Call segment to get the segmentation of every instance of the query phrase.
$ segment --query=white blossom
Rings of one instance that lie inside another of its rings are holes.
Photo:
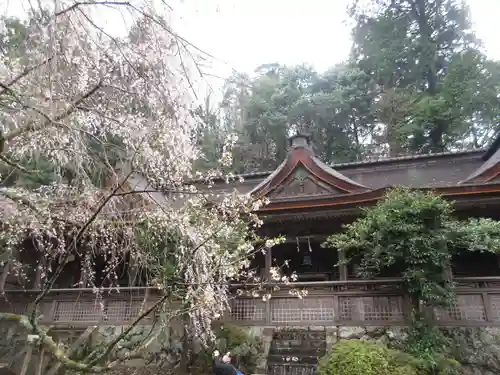
[[[133,16],[133,25],[124,36],[116,37],[97,26],[95,16],[105,6],[70,0],[40,0],[37,4],[47,11],[32,18],[22,48],[0,52],[0,102],[0,155],[12,164],[43,161],[51,167],[51,181],[34,188],[25,188],[2,181],[0,193],[14,208],[2,217],[3,229],[0,233],[4,251],[3,258],[12,260],[12,271],[27,282],[29,278],[18,251],[24,251],[23,243],[28,237],[41,257],[42,282],[46,287],[54,272],[72,255],[78,255],[81,277],[78,286],[93,288],[98,305],[103,309],[102,288],[98,281],[95,257],[100,256],[106,260],[104,272],[108,284],[118,289],[118,268],[127,259],[131,259],[148,274],[148,283],[182,302],[190,317],[192,334],[205,341],[212,338],[211,323],[229,310],[229,282],[244,275],[253,277],[251,272],[245,273],[251,256],[258,250],[251,231],[263,222],[253,213],[266,203],[245,195],[225,195],[217,203],[209,189],[216,177],[232,181],[237,177],[215,170],[204,172],[192,168],[201,153],[193,140],[201,121],[195,114],[196,101],[194,91],[200,78],[196,62],[206,57],[173,32],[164,13],[159,13],[152,2],[144,1],[113,6]],[[120,195],[131,188],[130,175],[146,179],[147,185],[164,193],[161,202],[147,194]],[[232,135],[227,140],[221,160],[222,164],[230,165],[231,150],[238,138]],[[271,248],[276,242],[268,240],[264,246]],[[204,184],[203,189],[195,185],[194,180]],[[274,277],[281,279],[277,270]],[[37,172],[26,170],[27,175]]]

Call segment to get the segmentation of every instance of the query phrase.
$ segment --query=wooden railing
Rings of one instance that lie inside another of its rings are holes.
[[[239,293],[244,295],[233,301],[230,319],[235,323],[243,325],[286,325],[290,326],[311,325],[342,325],[346,326],[363,325],[406,325],[411,312],[411,306],[409,298],[403,292],[400,279],[363,281],[362,280],[298,283],[281,286],[277,292],[271,292],[272,298],[266,301],[251,296],[251,291],[247,297],[242,286]],[[434,318],[437,324],[448,325],[500,326],[500,278],[464,278],[456,279],[457,289],[457,299],[455,305],[446,309],[435,309],[429,312]],[[291,297],[290,292],[297,288],[305,288],[308,293],[304,298]]]
[[[301,282],[278,286],[259,286],[259,292],[257,297],[252,286],[235,286],[235,297],[231,302],[231,311],[225,319],[239,325],[270,325],[274,326],[327,325],[403,325],[407,324],[411,309],[409,298],[403,294],[400,280],[361,280],[318,282]],[[124,325],[134,320],[142,310],[150,306],[159,298],[159,293],[152,288],[121,288],[119,293],[115,291],[106,291],[96,295],[91,289],[60,289],[51,291],[38,307],[42,323],[57,325],[86,326],[90,324],[113,325]],[[463,325],[500,326],[500,278],[466,278],[456,279],[457,287],[457,300],[454,306],[447,309],[436,309],[431,312],[439,325]],[[32,312],[32,304],[39,291],[5,291],[5,296],[0,298],[0,311],[24,314]],[[291,290],[307,290],[307,295],[302,298],[290,295]],[[272,295],[267,301],[261,297],[268,293]],[[148,325],[151,321],[150,317],[140,323]]]
[[[96,294],[92,289],[54,289],[43,299],[38,307],[38,314],[41,315],[40,322],[45,324],[58,325],[86,326],[90,324],[109,325],[123,325],[135,320],[138,315],[157,301],[159,297],[155,289],[130,287],[132,288],[122,288],[119,293],[115,290],[101,292]],[[31,314],[33,307],[33,301],[40,292],[35,290],[24,291],[12,290],[5,292],[5,296],[0,298],[0,311],[21,314]],[[151,317],[140,321],[143,325],[151,322]]]

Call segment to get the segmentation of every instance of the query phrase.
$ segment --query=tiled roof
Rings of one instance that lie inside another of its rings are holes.
[[[483,148],[481,149],[436,153],[420,154],[408,155],[366,160],[353,162],[335,163],[328,165],[331,169],[360,166],[368,166],[378,164],[383,164],[397,161],[414,160],[431,159],[429,158],[452,156],[456,156],[472,154],[480,154],[489,151]],[[251,178],[267,177],[275,171],[257,171],[237,175],[236,177]]]

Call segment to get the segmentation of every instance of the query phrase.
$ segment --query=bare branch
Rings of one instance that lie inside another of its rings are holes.
[[[0,90],[0,96],[2,95],[20,80],[35,70],[51,61],[55,57],[53,56],[50,57],[32,66],[26,68],[20,73],[10,81],[2,86],[3,90]]]
[[[48,293],[53,286],[63,269],[66,261],[71,253],[71,250],[76,249],[78,243],[82,236],[90,225],[93,223],[99,214],[106,205],[123,186],[126,182],[133,172],[131,171],[113,190],[100,204],[89,219],[84,223],[67,247],[62,259],[58,267],[51,278],[44,286],[43,290],[37,297],[33,303],[33,308],[30,321],[34,327],[36,324],[36,314],[38,306],[43,299]]]
[[[116,5],[121,6],[125,5],[126,6],[130,5],[130,2],[114,1],[88,1],[84,2],[76,2],[70,6],[54,14],[54,18],[59,17],[64,14],[72,11],[77,9],[78,7],[83,6],[100,5],[109,6]]]
[[[19,164],[12,161],[4,155],[0,154],[0,159],[8,165],[12,167],[25,173],[30,174],[37,172],[28,170],[24,167]]]
[[[68,106],[68,108],[57,115],[53,118],[51,118],[47,115],[43,115],[46,117],[46,120],[39,124],[33,122],[28,124],[23,127],[15,129],[4,135],[1,139],[3,142],[7,142],[27,132],[31,132],[43,129],[47,126],[53,123],[60,121],[69,116],[76,110],[79,105],[98,91],[102,86],[103,81],[101,80],[95,85],[90,89],[84,93],[77,99]],[[5,85],[0,82],[0,86],[12,92],[12,90]]]
[[[154,304],[150,308],[146,310],[141,314],[118,336],[109,344],[107,346],[106,350],[100,355],[92,359],[93,355],[95,355],[95,352],[93,352],[86,358],[85,362],[89,361],[89,366],[92,366],[104,359],[112,352],[114,348],[118,343],[120,341],[129,334],[140,321],[158,309],[168,298],[170,294],[166,294]]]

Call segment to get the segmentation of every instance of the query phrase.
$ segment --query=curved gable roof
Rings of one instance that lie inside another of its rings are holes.
[[[309,199],[320,196],[336,196],[340,194],[348,194],[366,192],[371,190],[371,189],[349,178],[330,167],[315,157],[312,149],[310,136],[305,135],[297,135],[289,140],[290,149],[286,160],[281,163],[278,168],[254,188],[250,193],[259,198],[268,197],[271,201],[285,200],[293,198],[294,200],[301,199]]]

